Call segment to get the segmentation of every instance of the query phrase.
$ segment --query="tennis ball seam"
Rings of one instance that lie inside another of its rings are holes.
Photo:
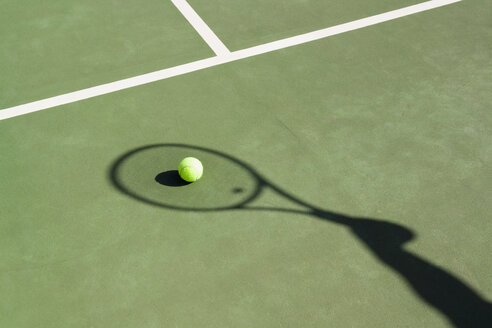
[[[189,182],[193,182],[198,180],[202,177],[203,173],[203,167],[201,162],[197,159],[193,157],[185,157],[180,163],[178,167],[178,172],[182,179]]]
[[[189,169],[193,171],[197,169],[196,167],[192,166],[184,166],[179,170],[179,174],[183,179],[182,174],[185,169]],[[201,173],[199,169],[198,172],[193,172],[195,173],[193,179],[194,181],[198,180],[202,177],[203,173],[203,170]],[[185,178],[185,181],[189,181],[190,180],[186,180]]]
[[[188,168],[193,169],[195,168],[192,166],[186,166],[182,167],[179,171],[180,173],[184,170]]]

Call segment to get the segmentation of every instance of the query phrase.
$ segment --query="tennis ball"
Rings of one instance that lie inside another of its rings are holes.
[[[196,181],[201,178],[203,172],[203,168],[202,164],[198,159],[191,157],[185,157],[179,164],[178,169],[180,177],[184,180],[188,182],[192,182]]]

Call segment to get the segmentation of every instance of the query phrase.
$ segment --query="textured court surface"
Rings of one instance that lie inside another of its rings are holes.
[[[487,327],[492,299],[491,223],[492,99],[492,4],[487,0],[461,2],[336,36],[102,96],[0,121],[0,327]],[[0,24],[0,109],[212,56],[213,52],[169,1],[130,2],[50,1],[35,5],[3,1]],[[410,5],[417,2],[373,1],[374,6],[315,1],[272,1],[270,6],[259,1],[188,1],[232,51]],[[201,206],[222,207],[255,188],[256,179],[235,162],[202,153],[206,172],[200,183],[175,188],[156,183],[156,175],[175,168],[173,162],[188,151],[155,147],[146,152],[130,153],[144,146],[176,142],[208,148],[236,159],[287,193],[322,210],[335,212],[362,224],[345,226],[331,221],[327,214],[299,214],[301,207],[268,189],[249,205],[272,210],[183,211],[156,205],[173,201],[185,207]],[[112,175],[115,163],[125,155],[129,156],[117,178],[142,198],[122,193]],[[396,245],[409,231],[415,235],[405,245]]]

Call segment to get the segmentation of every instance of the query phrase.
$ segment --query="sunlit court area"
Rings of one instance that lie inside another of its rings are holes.
[[[252,327],[325,327],[360,328],[427,327],[492,328],[492,1],[480,0],[325,0],[137,0],[0,1],[0,327],[170,327],[229,328]]]

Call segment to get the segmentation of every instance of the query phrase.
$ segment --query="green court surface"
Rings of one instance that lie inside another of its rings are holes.
[[[3,44],[0,50],[0,70],[2,82],[0,92],[0,108],[4,108],[133,76],[185,63],[213,55],[213,53],[170,1],[156,0],[147,1],[142,6],[137,0],[123,6],[120,1],[75,1],[51,0],[34,3],[24,0],[18,1],[2,1],[0,38]]]
[[[218,0],[214,1],[190,0],[189,3],[198,11],[200,15],[231,50],[237,50],[316,30],[397,9],[422,2],[418,0],[388,0],[366,1],[349,0],[341,1],[295,0],[273,0],[269,1],[255,0],[244,1],[236,0]]]
[[[488,0],[464,1],[347,33],[132,88],[0,121],[0,327],[490,327],[492,310],[491,211],[492,105],[492,5]],[[88,5],[50,0],[29,13],[21,3],[8,3],[9,22],[1,21],[1,35],[10,50],[0,50],[2,108],[212,56],[213,52],[169,1],[89,3],[99,15],[105,10],[117,16],[115,24],[124,24],[125,31],[89,13],[69,18],[63,15]],[[412,4],[374,0],[374,7],[332,4],[344,13],[333,14],[322,1],[287,1],[285,12],[255,1],[194,1],[189,2],[231,50],[342,23],[341,16],[350,20]],[[185,186],[173,175],[180,159],[186,156],[200,157],[205,167],[203,179]],[[28,22],[63,22],[88,42],[77,43],[69,31],[51,25],[46,33],[36,26],[39,39],[27,30]],[[249,21],[253,27],[244,33],[226,26],[234,21],[245,28]],[[124,35],[139,45],[133,54],[126,50]],[[37,39],[43,58],[28,50]],[[87,74],[82,78],[76,77],[87,60]],[[66,48],[60,40],[72,40],[75,46]],[[53,51],[63,58],[75,56],[73,61],[52,57]],[[282,29],[291,20],[292,29]]]

